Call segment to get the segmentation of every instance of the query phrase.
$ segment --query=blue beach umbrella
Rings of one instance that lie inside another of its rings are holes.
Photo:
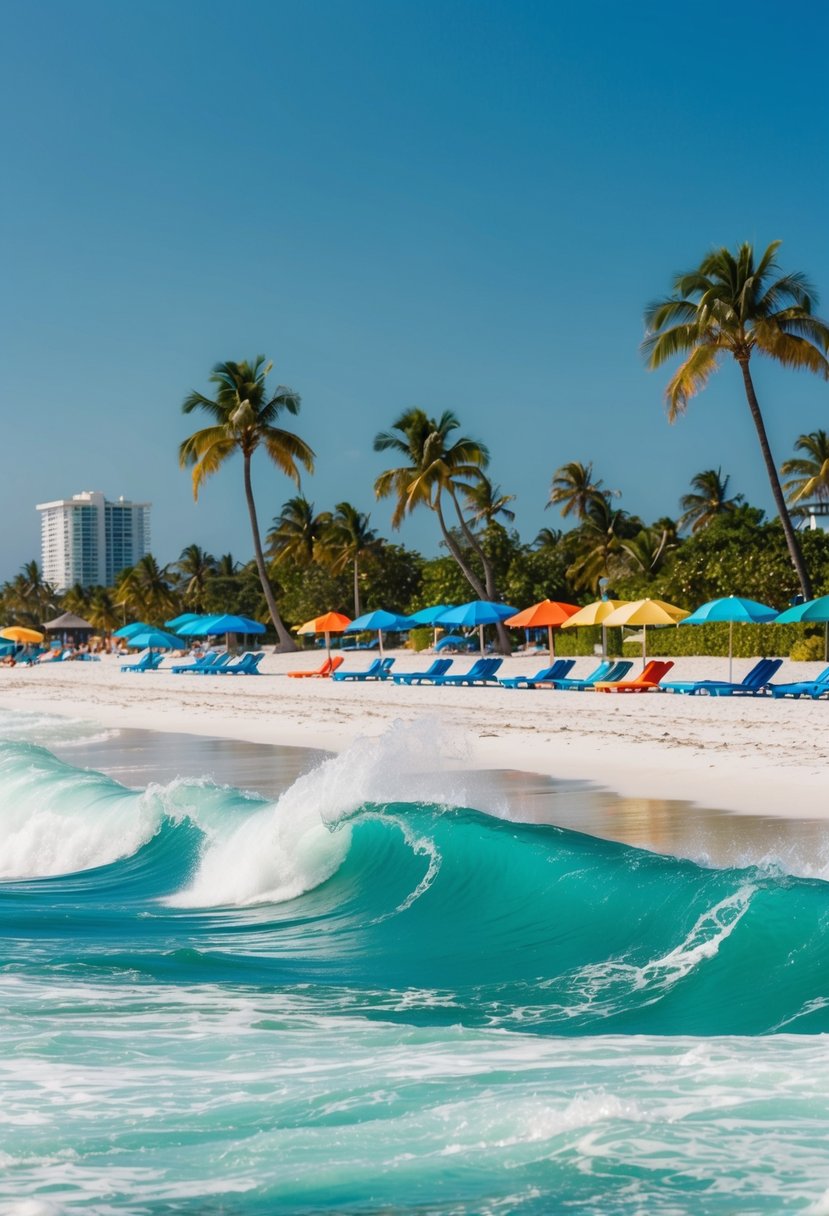
[[[145,627],[144,631],[134,633],[128,640],[128,646],[140,649],[182,649],[182,642],[181,638],[173,634],[149,627]]]
[[[383,655],[382,632],[398,632],[410,628],[410,622],[409,618],[382,610],[375,611],[364,614],[349,624],[343,632],[377,631],[380,655]]]
[[[438,622],[441,616],[452,609],[455,605],[435,605],[421,610],[409,616],[409,622],[413,625],[431,626],[433,629],[433,647],[437,647],[437,635],[439,627]]]
[[[262,634],[266,632],[266,627],[258,622],[246,617],[229,614],[201,616],[182,626],[178,630],[179,635],[183,637],[217,635],[232,633],[247,634]]]
[[[129,639],[135,634],[153,628],[145,622],[134,622],[124,626],[120,629],[114,632],[112,636],[119,638]]]
[[[506,618],[516,614],[516,609],[505,604],[489,601],[477,600],[466,603],[448,611],[440,616],[435,623],[442,626],[459,627],[477,627],[479,631],[480,653],[484,654],[483,629],[485,625],[503,622]]]
[[[777,610],[761,603],[733,595],[706,602],[679,623],[683,625],[697,625],[709,623],[729,623],[729,682],[733,679],[733,623],[766,623],[776,619],[778,615]]]
[[[829,661],[829,594],[809,601],[794,605],[780,614],[776,619],[776,623],[784,624],[795,623],[825,623],[825,661]]]
[[[202,614],[190,613],[183,613],[165,622],[167,628],[179,630],[183,626],[192,622],[195,620],[202,619]]]

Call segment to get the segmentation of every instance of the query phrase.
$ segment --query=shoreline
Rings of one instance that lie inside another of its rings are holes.
[[[4,671],[0,677],[0,707],[86,718],[107,726],[156,730],[341,752],[361,737],[379,736],[394,723],[425,722],[438,750],[447,744],[454,762],[475,769],[514,769],[567,780],[585,780],[625,797],[675,799],[744,814],[804,819],[829,818],[826,794],[829,759],[829,708],[824,703],[750,698],[693,698],[650,694],[625,696],[480,688],[399,687],[389,683],[335,684],[329,681],[286,679],[285,672],[308,665],[308,655],[265,655],[262,677],[203,677],[120,673],[120,659]],[[722,659],[681,660],[681,677],[704,678],[721,673]],[[508,675],[534,670],[538,656],[513,656],[503,666]],[[397,670],[417,669],[423,661],[405,651],[397,655]],[[780,680],[809,677],[811,665],[799,664],[781,672]],[[354,655],[348,666],[366,667],[367,656]],[[735,662],[735,679],[752,664]]]

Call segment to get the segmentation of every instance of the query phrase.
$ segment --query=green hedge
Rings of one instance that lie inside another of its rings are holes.
[[[649,628],[647,638],[648,656],[728,656],[729,626],[723,622],[698,626]],[[772,624],[735,624],[733,630],[733,655],[744,658],[789,656],[797,644],[812,636],[823,637],[823,627],[812,625],[781,625]],[[641,655],[641,643],[626,643],[623,648],[626,657],[637,657]]]

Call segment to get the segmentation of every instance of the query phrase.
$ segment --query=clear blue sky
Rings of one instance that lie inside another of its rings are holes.
[[[265,353],[304,401],[296,426],[318,452],[318,471],[303,487],[320,509],[348,498],[387,533],[390,507],[373,501],[372,485],[385,460],[371,449],[372,437],[408,405],[459,413],[464,430],[489,443],[493,478],[517,497],[518,525],[527,539],[560,517],[544,508],[552,471],[569,459],[593,460],[597,475],[623,491],[623,506],[650,518],[673,512],[693,473],[720,464],[754,503],[771,505],[735,368],[725,367],[685,420],[670,428],[661,404],[665,376],[645,373],[638,354],[643,306],[714,245],[782,238],[781,264],[809,272],[829,306],[826,63],[829,9],[821,0],[691,9],[659,4],[352,0],[224,4],[208,0],[126,3],[8,0],[3,9],[3,71],[0,77],[3,410],[4,440],[0,447],[0,579],[40,551],[35,503],[91,488],[153,502],[154,551],[168,562],[190,541],[247,559],[251,552],[238,462],[209,481],[197,506],[176,460],[177,444],[192,427],[179,405],[191,388],[205,389],[213,362]],[[829,426],[827,386],[814,378],[757,367],[758,388],[779,460],[800,431]],[[263,528],[293,490],[263,459],[253,473]],[[404,526],[399,538],[430,553],[438,547],[433,521],[427,514]]]

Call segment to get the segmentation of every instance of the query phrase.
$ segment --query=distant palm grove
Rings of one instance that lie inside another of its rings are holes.
[[[568,460],[552,471],[547,505],[559,509],[567,528],[544,527],[532,541],[521,538],[513,526],[512,495],[492,480],[490,451],[481,437],[469,435],[455,413],[419,407],[404,411],[374,437],[374,450],[388,454],[390,464],[373,485],[374,496],[391,502],[393,530],[412,512],[430,512],[443,553],[429,560],[373,529],[369,515],[348,502],[316,505],[301,487],[301,475],[313,473],[315,455],[308,443],[284,422],[300,415],[300,395],[285,386],[267,387],[272,365],[264,358],[217,364],[210,377],[214,395],[190,392],[182,412],[203,414],[207,423],[180,443],[179,463],[190,470],[196,497],[217,474],[231,493],[234,466],[242,471],[239,488],[247,504],[253,558],[244,562],[188,544],[176,561],[161,567],[151,554],[121,575],[115,588],[72,588],[60,595],[44,581],[34,560],[0,588],[4,620],[36,626],[65,609],[79,613],[106,634],[132,618],[159,624],[180,611],[243,613],[269,623],[282,650],[295,646],[293,628],[323,611],[338,610],[353,616],[378,607],[403,614],[433,604],[490,598],[523,607],[544,598],[583,603],[605,591],[627,600],[652,595],[689,607],[731,592],[783,607],[796,595],[829,594],[829,533],[800,528],[810,503],[829,507],[829,435],[822,428],[792,437],[792,455],[777,466],[750,371],[755,355],[829,379],[829,326],[815,315],[816,294],[803,275],[779,273],[776,242],[757,258],[751,246],[715,250],[695,269],[675,277],[673,294],[647,307],[643,355],[653,370],[676,357],[681,361],[666,386],[668,418],[675,421],[726,355],[738,366],[742,395],[735,384],[734,409],[745,398],[778,514],[771,520],[745,500],[721,463],[697,473],[686,490],[678,489],[677,515],[646,522],[624,509],[623,488],[608,488],[589,459]],[[254,468],[261,493],[272,503],[282,482],[284,503],[263,530],[253,487]]]

